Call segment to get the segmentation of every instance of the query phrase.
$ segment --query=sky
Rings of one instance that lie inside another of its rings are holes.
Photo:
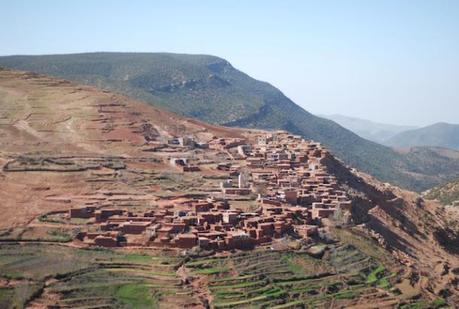
[[[144,52],[169,52],[216,55],[226,59],[235,67],[255,78],[271,83],[303,108],[315,114],[341,114],[386,123],[421,126],[439,122],[459,123],[459,1],[455,0],[322,0],[318,1],[222,0],[217,1],[183,0],[152,1],[82,0],[55,1],[47,0],[0,0],[0,55],[31,54],[50,54],[107,51]]]

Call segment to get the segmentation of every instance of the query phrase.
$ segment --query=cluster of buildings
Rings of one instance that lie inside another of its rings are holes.
[[[309,142],[297,136],[284,131],[278,131],[270,134],[258,135],[254,143],[245,148],[243,160],[238,161],[239,175],[237,191],[235,185],[230,185],[231,177],[227,182],[222,184],[222,193],[247,194],[244,189],[250,188],[251,192],[258,194],[259,199],[267,200],[295,206],[301,206],[310,210],[313,219],[319,219],[333,215],[337,209],[344,210],[350,210],[351,202],[344,191],[339,188],[336,177],[328,173],[326,167],[326,160],[330,159],[330,154],[319,143]],[[231,172],[231,166],[225,167]],[[250,178],[245,175],[250,174]]]
[[[300,239],[312,237],[317,231],[322,219],[331,216],[338,210],[350,211],[351,203],[344,191],[340,190],[336,178],[328,174],[325,167],[325,162],[329,157],[328,152],[317,143],[306,141],[299,137],[280,130],[269,134],[259,134],[247,138],[213,139],[208,143],[210,151],[226,151],[233,154],[234,161],[220,162],[214,166],[216,172],[227,175],[227,180],[220,183],[221,194],[207,199],[186,199],[180,198],[164,201],[144,213],[132,213],[127,210],[89,207],[74,208],[69,211],[69,218],[86,218],[96,229],[79,233],[77,238],[89,244],[108,247],[125,246],[144,246],[174,248],[192,248],[198,246],[203,249],[223,250],[248,249],[258,245],[268,244],[287,235]],[[231,207],[231,201],[241,196],[247,196],[257,207],[251,211]],[[170,164],[182,167],[193,167],[195,171],[199,171],[199,167],[190,165],[185,157],[170,159]]]
[[[138,246],[188,248],[198,246],[204,249],[222,250],[243,249],[250,249],[257,245],[268,244],[275,238],[280,238],[288,234],[301,238],[312,236],[318,230],[306,208],[297,206],[284,207],[279,204],[260,202],[260,206],[255,212],[245,212],[240,209],[231,209],[229,204],[224,201],[187,199],[157,206],[153,210],[139,214],[134,214],[123,210],[113,209],[103,209],[97,210],[93,207],[72,208],[69,213],[70,218],[83,218],[90,219],[90,223],[99,227],[95,232],[80,232],[76,238],[89,244],[107,247],[128,246]]]

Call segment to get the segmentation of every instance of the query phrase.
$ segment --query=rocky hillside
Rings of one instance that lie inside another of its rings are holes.
[[[440,123],[421,128],[402,132],[388,139],[385,144],[393,147],[402,148],[407,148],[415,146],[432,146],[449,148],[459,150],[459,125],[456,124]]]
[[[268,129],[281,128],[321,142],[348,164],[377,177],[381,180],[389,182],[414,190],[422,191],[459,175],[459,161],[435,151],[426,150],[421,157],[416,153],[398,153],[389,148],[364,139],[332,121],[312,115],[294,103],[279,90],[267,83],[256,80],[236,69],[224,59],[212,56],[157,53],[92,53],[86,54],[38,56],[22,56],[0,57],[0,65],[13,68],[48,74],[119,92],[168,109],[179,114],[200,119],[207,122],[239,127]]]
[[[456,282],[459,271],[459,258],[458,254],[459,240],[459,212],[446,210],[433,201],[425,200],[418,195],[386,184],[382,184],[367,174],[348,170],[336,158],[330,157],[326,163],[329,171],[337,177],[340,182],[347,190],[353,201],[352,215],[353,221],[357,226],[350,229],[351,234],[374,239],[381,247],[390,252],[403,266],[405,270],[409,269],[409,279],[411,286],[428,291],[440,296],[449,293],[455,294],[459,292]],[[343,230],[336,234],[344,238],[348,237],[347,231]],[[454,303],[459,302],[459,295],[452,297]]]

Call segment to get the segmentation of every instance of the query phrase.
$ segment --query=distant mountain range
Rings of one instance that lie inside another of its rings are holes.
[[[208,122],[230,126],[269,129],[284,129],[309,139],[320,141],[347,164],[369,173],[381,180],[414,190],[422,191],[442,182],[459,176],[459,159],[435,149],[427,148],[418,148],[402,153],[365,139],[332,121],[315,116],[298,106],[280,91],[268,83],[256,80],[236,69],[226,60],[214,56],[159,53],[89,53],[81,54],[34,56],[16,56],[0,57],[0,66],[42,73],[80,82],[119,92],[150,103],[165,107],[172,111]]]
[[[320,116],[334,121],[349,130],[368,140],[383,144],[388,140],[399,133],[404,131],[416,129],[416,127],[412,126],[406,126],[387,124],[375,122],[369,120],[353,117],[346,116],[338,114],[331,115],[320,115]]]
[[[336,114],[332,115],[320,115],[321,117],[332,120],[349,130],[364,138],[390,147],[397,148],[426,147],[441,147],[459,150],[459,125],[446,123],[438,123],[424,127],[405,126],[379,123],[364,119]]]
[[[437,123],[432,125],[417,129],[405,131],[395,135],[386,140],[385,144],[394,147],[401,148],[405,148],[417,146],[429,146],[444,147],[459,150],[459,124]]]

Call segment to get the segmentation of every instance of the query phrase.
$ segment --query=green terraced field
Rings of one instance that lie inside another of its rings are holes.
[[[199,259],[186,263],[187,267],[195,273],[208,275],[208,287],[215,308],[327,308],[333,304],[338,307],[351,305],[362,299],[394,305],[398,304],[397,296],[390,292],[390,274],[376,260],[365,255],[354,247],[349,245],[332,246],[329,256],[321,259],[315,259],[304,253],[265,251],[256,251],[248,253],[239,253],[226,258],[207,258]],[[214,272],[215,269],[225,269],[225,272]]]
[[[49,244],[30,244],[25,245],[11,244],[0,246],[0,273],[3,278],[19,280],[20,284],[13,287],[0,288],[0,308],[20,308],[30,302],[34,304],[51,304],[64,308],[158,308],[163,302],[175,304],[178,309],[184,304],[196,302],[189,288],[182,286],[181,279],[176,276],[176,270],[181,261],[180,258],[163,256],[161,257],[139,254],[124,253],[98,249],[88,250]],[[176,294],[180,294],[180,298],[175,298]]]
[[[396,308],[441,308],[442,298],[431,302],[422,299],[402,301],[393,285],[397,279],[380,261],[367,255],[352,245],[339,243],[327,246],[326,254],[321,258],[314,258],[303,252],[266,250],[260,249],[252,251],[234,253],[227,256],[213,256],[194,258],[163,253],[131,252],[103,249],[78,249],[61,244],[41,243],[2,243],[0,247],[0,279],[4,281],[0,289],[0,308],[22,308],[26,305],[44,306],[53,305],[59,308],[183,308],[187,306],[202,305],[209,301],[211,308],[316,308],[343,307],[366,303],[379,304]]]

